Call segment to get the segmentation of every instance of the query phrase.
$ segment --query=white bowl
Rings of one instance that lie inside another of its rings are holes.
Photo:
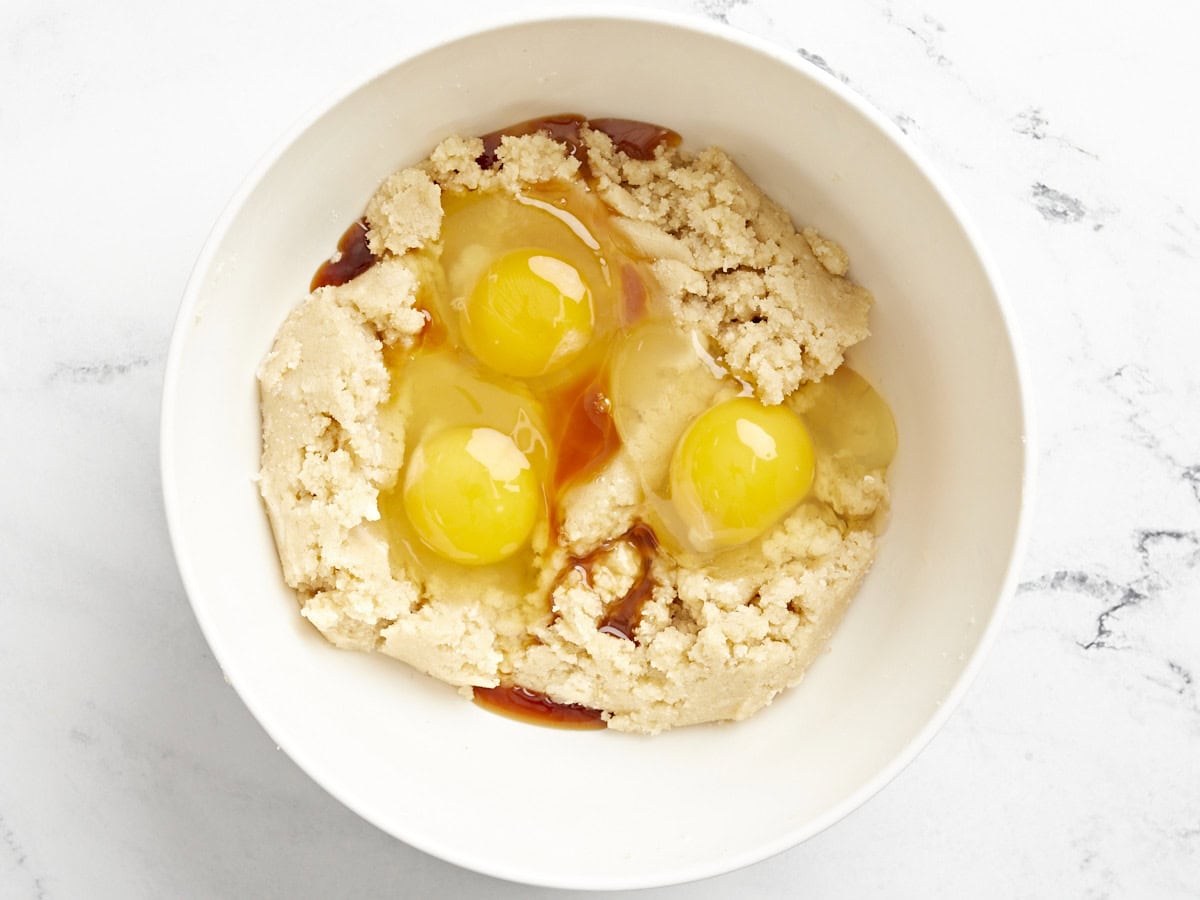
[[[205,246],[182,303],[167,365],[162,416],[162,465],[166,508],[178,563],[198,620],[226,676],[274,740],[323,787],[360,815],[404,841],[459,865],[516,881],[576,888],[644,887],[696,879],[752,863],[804,840],[855,808],[908,763],[948,715],[977,668],[1012,580],[1030,478],[1020,366],[994,274],[947,192],[894,127],[844,87],[794,56],[733,30],[661,13],[602,14],[520,22],[464,37],[410,57],[347,94],[287,136],[232,201]],[[817,226],[849,249],[854,277],[874,291],[873,336],[851,356],[893,405],[901,444],[892,472],[893,513],[874,568],[825,656],[801,685],[743,724],[680,729],[654,738],[539,728],[493,715],[461,699],[453,690],[386,658],[335,651],[303,619],[280,573],[269,527],[255,487],[260,431],[255,371],[285,315],[305,294],[310,275],[388,172],[419,160],[445,135],[480,133],[536,115],[564,111],[652,120],[681,132],[688,147],[721,144],[797,221]]]

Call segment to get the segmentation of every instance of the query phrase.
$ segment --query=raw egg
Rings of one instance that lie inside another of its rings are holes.
[[[462,332],[465,343],[475,356],[490,367],[504,374],[528,378],[558,370],[584,350],[592,337],[595,319],[590,289],[579,272],[570,262],[543,249],[533,248],[509,252],[492,262],[484,272],[462,307]]]
[[[471,565],[489,564],[511,556],[527,542],[541,505],[539,487],[528,458],[519,449],[511,436],[491,428],[460,426],[438,432],[417,446],[407,463],[402,502],[412,526],[426,545],[447,559]]]
[[[737,397],[710,408],[693,421],[677,445],[670,464],[671,499],[688,528],[689,543],[700,551],[738,545],[759,536],[800,502],[811,487],[814,474],[814,454],[811,440],[801,419],[786,406],[765,406],[754,397]]]

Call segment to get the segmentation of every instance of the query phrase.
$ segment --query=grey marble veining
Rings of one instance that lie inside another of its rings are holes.
[[[1200,7],[1182,0],[1152,0],[1134,9],[1075,1],[1014,0],[1001,9],[942,0],[856,0],[828,5],[770,0],[666,0],[652,5],[699,14],[761,36],[837,78],[888,116],[938,168],[990,246],[1005,280],[1032,377],[1040,460],[1033,534],[1020,585],[993,651],[966,700],[919,759],[863,808],[805,844],[751,868],[696,884],[647,893],[655,897],[1196,896],[1200,894],[1200,332],[1200,129],[1194,111]],[[430,7],[218,2],[174,9],[151,3],[20,2],[0,7],[0,312],[4,322],[0,385],[9,432],[0,477],[0,722],[0,897],[549,896],[459,870],[388,838],[329,798],[275,748],[221,677],[186,604],[166,539],[157,479],[158,396],[175,306],[207,230],[252,163],[291,121],[333,88],[482,13],[484,5],[451,0]]]

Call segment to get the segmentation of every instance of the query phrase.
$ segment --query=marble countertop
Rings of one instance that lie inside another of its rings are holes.
[[[1132,6],[1067,0],[1014,0],[1001,6],[938,0],[854,0],[828,5],[788,0],[678,0],[654,5],[702,14],[765,37],[834,74],[897,123],[942,171],[989,243],[1006,281],[1033,375],[1040,463],[1031,545],[1002,633],[966,700],[920,757],[874,799],[811,841],[756,866],[701,883],[647,892],[652,897],[1200,896],[1200,254],[1200,127],[1196,114],[1200,5],[1182,0],[1152,0]],[[252,163],[295,118],[335,88],[479,14],[484,5],[452,0],[430,5],[218,0],[178,7],[145,1],[15,0],[0,7],[0,310],[0,387],[9,434],[1,477],[0,601],[0,896],[16,898],[133,897],[550,896],[455,868],[389,838],[330,798],[275,747],[222,678],[185,600],[165,531],[157,469],[158,402],[165,352],[179,297],[207,230]]]

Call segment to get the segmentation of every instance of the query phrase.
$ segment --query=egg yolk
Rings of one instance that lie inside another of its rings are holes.
[[[408,462],[403,491],[403,504],[411,525],[425,544],[448,560],[471,565],[482,565],[499,561],[515,553],[527,542],[538,514],[541,493],[530,462],[509,436],[491,428],[462,426],[440,431],[417,446]]]
[[[785,406],[766,407],[753,398],[741,397],[718,404],[695,418],[675,448],[669,472],[672,501],[688,529],[688,540],[696,550],[705,551],[733,546],[754,538],[780,519],[807,494],[814,476],[814,452],[808,432],[798,416]]]
[[[466,300],[462,313],[463,338],[471,352],[485,364],[502,373],[523,378],[540,376],[560,368],[581,351],[591,339],[595,321],[591,292],[576,268],[559,256],[537,249],[522,249],[507,253],[489,265]]]

